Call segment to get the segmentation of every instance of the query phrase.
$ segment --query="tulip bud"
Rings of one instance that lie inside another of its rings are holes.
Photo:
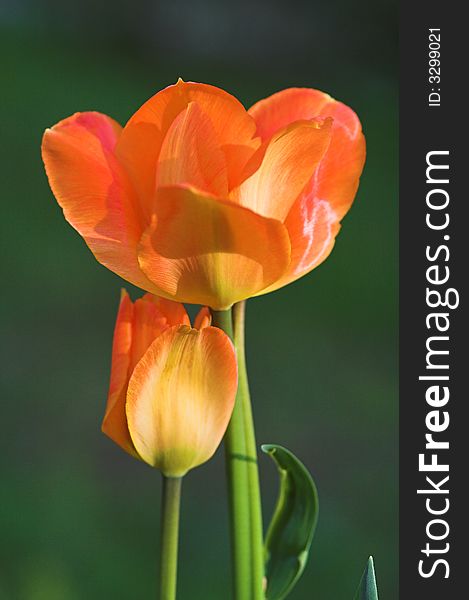
[[[208,310],[202,309],[196,319],[196,328],[191,328],[189,318],[183,305],[147,294],[133,305],[125,290],[122,295],[114,335],[111,380],[107,407],[102,426],[102,431],[132,455],[161,470],[166,477],[178,477],[184,475],[188,470],[205,462],[214,454],[225,432],[233,409],[237,386],[237,368],[235,352],[232,342],[222,330],[211,326]]]

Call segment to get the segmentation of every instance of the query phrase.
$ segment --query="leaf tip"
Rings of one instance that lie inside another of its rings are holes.
[[[261,450],[266,454],[274,454],[275,452],[275,445],[271,444],[262,444],[261,446]]]
[[[378,600],[378,594],[375,570],[373,557],[370,555],[368,558],[366,566],[358,589],[354,600]]]

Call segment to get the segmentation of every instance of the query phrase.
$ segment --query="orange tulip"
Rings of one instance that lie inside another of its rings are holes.
[[[114,335],[110,389],[102,430],[106,434],[130,454],[161,470],[167,477],[178,477],[209,459],[218,447],[225,432],[233,409],[237,386],[237,365],[233,344],[224,332],[210,325],[210,314],[206,308],[201,309],[195,321],[195,328],[191,328],[189,318],[183,305],[148,294],[134,303],[123,290]]]
[[[82,235],[98,261],[128,281],[154,294],[177,301],[208,305],[217,310],[227,309],[235,302],[277,289],[299,278],[321,263],[330,253],[342,219],[354,200],[365,158],[365,144],[359,120],[351,109],[316,89],[287,89],[257,103],[247,112],[235,98],[217,87],[180,81],[154,95],[131,118],[124,128],[107,116],[96,112],[77,113],[44,132],[42,153],[50,185],[69,222]]]

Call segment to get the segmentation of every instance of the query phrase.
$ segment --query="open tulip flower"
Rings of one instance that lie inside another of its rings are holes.
[[[102,426],[103,431],[126,451],[160,470],[166,477],[181,477],[190,469],[208,460],[216,450],[225,432],[233,409],[237,385],[237,367],[234,346],[224,331],[210,325],[210,315],[206,308],[200,310],[193,329],[183,305],[148,294],[134,303],[123,290],[114,335],[110,389],[106,412]]]
[[[77,113],[44,132],[42,153],[50,185],[69,222],[82,236],[98,260],[126,280],[147,291],[171,300],[207,305],[216,310],[223,310],[246,298],[272,291],[293,281],[315,268],[330,254],[343,217],[353,203],[365,157],[365,143],[358,118],[350,108],[315,89],[287,89],[261,101],[246,111],[236,98],[214,86],[180,81],[154,95],[132,116],[124,128],[108,116],[95,112]]]

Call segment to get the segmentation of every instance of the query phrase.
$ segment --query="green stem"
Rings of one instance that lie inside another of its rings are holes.
[[[229,311],[212,312],[214,325],[224,330],[233,340],[237,352],[238,366],[238,389],[235,407],[225,438],[226,459],[230,507],[235,600],[264,600],[263,586],[264,572],[263,532],[256,444],[246,365],[244,336],[245,316],[245,301],[234,306],[233,313]]]
[[[260,600],[264,598],[263,584],[264,580],[264,557],[262,511],[259,476],[257,457],[257,448],[252,408],[250,396],[245,353],[245,319],[246,301],[235,304],[233,311],[234,329],[234,339],[238,361],[239,384],[238,395],[241,400],[243,407],[244,426],[247,455],[252,459],[247,463],[250,501],[251,537],[251,548],[253,599]]]
[[[251,555],[251,531],[248,472],[247,468],[248,460],[244,427],[244,406],[238,390],[235,405],[230,422],[225,435],[225,454],[230,514],[230,522],[232,555],[233,589],[235,600],[252,600],[251,593],[252,572]],[[231,309],[226,311],[212,311],[213,324],[221,329],[233,340],[232,314]]]
[[[163,477],[161,520],[160,571],[160,600],[175,600],[176,596],[178,549],[179,523],[181,490],[182,478]]]

